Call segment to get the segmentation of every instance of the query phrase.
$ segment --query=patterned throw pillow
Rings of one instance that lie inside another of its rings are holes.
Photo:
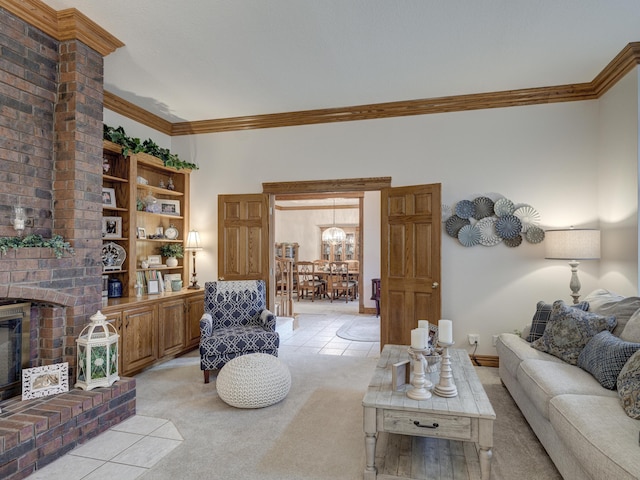
[[[640,419],[640,351],[637,351],[627,362],[622,369],[617,380],[617,387],[621,405],[629,417],[636,419]]]
[[[592,337],[604,330],[614,330],[616,323],[615,316],[604,317],[600,315],[570,307],[564,301],[558,300],[553,303],[551,315],[542,337],[532,343],[531,347],[555,356],[572,365],[576,365],[579,354]]]
[[[612,390],[616,388],[616,382],[621,370],[629,359],[636,351],[640,350],[640,343],[625,342],[608,331],[608,329],[597,334],[589,341],[580,354],[578,358],[578,366],[590,373],[596,378],[603,387]]]
[[[544,332],[552,311],[552,304],[546,303],[543,301],[539,301],[536,306],[536,311],[533,317],[529,334],[526,340],[528,342],[532,342],[541,337]],[[570,306],[585,311],[589,310],[589,303],[584,301]]]

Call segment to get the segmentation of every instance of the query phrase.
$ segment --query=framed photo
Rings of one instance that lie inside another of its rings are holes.
[[[403,390],[404,386],[410,383],[410,368],[411,364],[409,360],[402,361],[392,364],[391,368],[392,370],[392,389],[395,391]]]
[[[159,292],[159,281],[157,280],[149,280],[148,283],[148,294],[158,294]]]
[[[160,199],[158,201],[160,205],[160,213],[169,215],[173,215],[180,216],[180,200],[172,200]]]
[[[102,217],[102,238],[118,238],[122,237],[122,217],[107,216]]]
[[[157,266],[162,265],[162,256],[160,255],[149,255],[147,258],[148,263],[150,267],[153,266]]]
[[[139,227],[137,229],[137,238],[140,239],[146,239],[147,237],[145,228]]]
[[[57,364],[25,369],[22,372],[22,400],[42,397],[69,391],[68,370],[68,362]]]
[[[102,202],[103,206],[115,208],[117,207],[116,203],[115,190],[114,188],[110,188],[102,187]]]

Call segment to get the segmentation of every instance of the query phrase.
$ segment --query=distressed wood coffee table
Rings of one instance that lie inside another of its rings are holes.
[[[409,359],[408,346],[386,345],[381,352],[380,359],[363,400],[366,463],[363,480],[403,478],[421,479],[430,478],[464,478],[477,477],[477,459],[482,480],[489,480],[493,441],[493,423],[496,416],[466,351],[459,349],[449,349],[454,383],[459,395],[445,399],[434,394],[427,400],[414,400],[405,395],[411,385],[406,385],[397,391],[392,391],[392,380],[391,365]],[[444,453],[433,451],[434,439],[444,443],[447,457],[444,467],[438,457]],[[392,475],[386,467],[384,472],[377,472],[376,457],[378,453],[378,462],[397,463]],[[427,378],[435,385],[439,382],[439,372],[427,373]],[[389,451],[400,455],[399,460],[389,460]],[[381,451],[383,441],[386,452],[376,452],[376,443]],[[457,448],[459,452],[451,452]]]

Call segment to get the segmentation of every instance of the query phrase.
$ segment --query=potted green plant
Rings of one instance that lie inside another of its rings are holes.
[[[160,252],[162,256],[167,258],[166,263],[168,267],[174,267],[178,265],[178,258],[183,258],[184,252],[182,244],[178,243],[171,243],[160,246]]]

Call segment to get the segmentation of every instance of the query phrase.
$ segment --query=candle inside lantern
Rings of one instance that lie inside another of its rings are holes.
[[[415,349],[424,349],[426,346],[425,336],[424,333],[424,329],[416,328],[417,329],[412,329],[411,334],[411,347]]]
[[[440,343],[447,344],[453,344],[452,331],[452,320],[439,320],[438,325],[438,338]]]

